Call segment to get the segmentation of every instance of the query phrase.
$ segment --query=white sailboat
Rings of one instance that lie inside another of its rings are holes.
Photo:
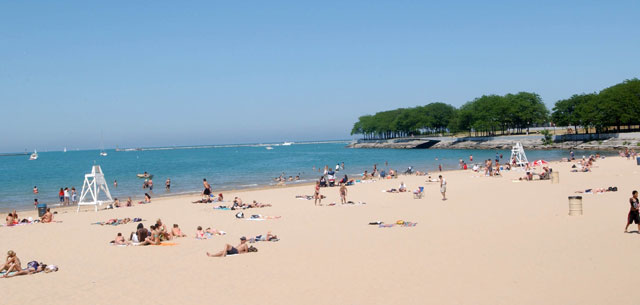
[[[102,132],[101,134],[101,147],[100,156],[107,156],[107,154],[104,150],[104,146]]]
[[[37,150],[34,149],[34,151],[30,156],[29,160],[37,160],[38,158]]]

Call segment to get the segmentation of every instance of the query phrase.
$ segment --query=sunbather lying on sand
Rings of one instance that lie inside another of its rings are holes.
[[[254,201],[250,204],[245,205],[250,208],[257,208],[270,207],[273,205],[269,204],[265,204],[259,203],[255,200],[252,200]]]
[[[260,241],[277,241],[279,240],[277,236],[271,233],[271,231],[267,231],[269,232],[265,235],[259,235],[254,238],[250,238],[249,242],[252,243]]]
[[[117,233],[115,240],[111,241],[112,244],[117,245],[129,245],[132,243],[127,241],[126,241],[122,235],[122,233]]]
[[[209,252],[205,253],[210,257],[224,257],[228,255],[241,254],[247,253],[250,252],[256,252],[257,250],[256,248],[252,247],[251,248],[246,244],[247,240],[244,236],[240,238],[240,243],[238,246],[234,247],[230,244],[226,244],[222,251],[219,252],[214,254],[210,254]]]
[[[198,200],[191,202],[194,203],[211,203],[214,201],[209,197],[207,198]]]
[[[6,273],[4,277],[10,277],[24,275],[28,275],[38,273],[43,271],[47,273],[58,271],[58,267],[54,265],[48,265],[44,263],[35,261],[30,261],[27,266],[28,267],[12,274]]]

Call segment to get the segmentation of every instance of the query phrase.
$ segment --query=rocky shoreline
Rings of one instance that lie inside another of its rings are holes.
[[[561,136],[553,136],[553,144],[543,145],[543,135],[515,136],[481,137],[470,137],[466,138],[446,137],[404,138],[387,140],[365,141],[360,141],[347,145],[351,148],[377,148],[400,149],[511,149],[513,145],[520,142],[525,149],[546,150],[553,149],[596,150],[618,150],[628,148],[635,148],[640,149],[640,133],[628,133],[624,134],[581,135]]]

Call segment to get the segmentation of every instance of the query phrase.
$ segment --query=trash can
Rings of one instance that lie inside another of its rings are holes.
[[[555,171],[550,173],[551,181],[552,184],[559,184],[559,172],[555,172]]]
[[[38,213],[39,217],[41,217],[46,213],[47,205],[45,204],[39,204],[37,205]]]
[[[636,158],[637,164],[638,165],[640,165],[640,157],[638,157]]]
[[[570,196],[568,197],[569,203],[569,215],[572,216],[579,216],[583,214],[582,209],[582,196]]]

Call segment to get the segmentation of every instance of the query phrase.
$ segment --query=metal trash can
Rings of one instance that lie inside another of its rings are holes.
[[[637,164],[638,165],[640,165],[640,157],[638,157],[636,158]]]
[[[41,217],[45,214],[47,209],[47,205],[42,203],[37,205],[38,213],[39,217]]]
[[[559,184],[559,172],[558,172],[555,171],[550,173],[551,183],[554,184]]]
[[[570,196],[568,197],[569,203],[569,216],[579,216],[583,214],[582,207],[582,196]]]

